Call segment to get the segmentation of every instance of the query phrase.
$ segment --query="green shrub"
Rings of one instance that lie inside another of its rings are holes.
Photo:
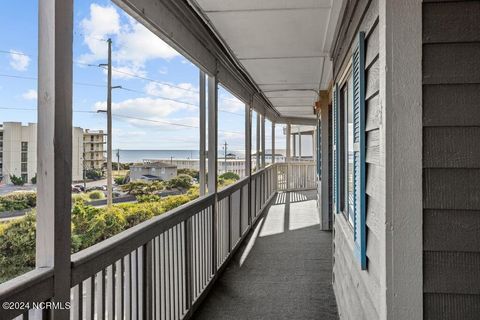
[[[118,176],[114,178],[114,180],[115,184],[119,185],[123,185],[125,182],[125,176]]]
[[[151,195],[148,202],[119,204],[110,208],[104,207],[95,207],[84,204],[87,194],[80,194],[72,196],[74,200],[71,217],[72,232],[71,251],[73,253],[89,247],[125,230],[151,218],[162,214],[188,202],[198,197],[199,189],[196,185],[190,189],[186,194],[162,197]],[[35,215],[33,211],[25,216],[0,225],[0,283],[34,268],[35,264]],[[29,200],[33,201],[37,197],[33,197]]]
[[[156,202],[161,200],[161,197],[158,195],[138,195],[140,196],[136,196],[136,198],[139,203],[150,202]]]
[[[181,174],[176,177],[171,179],[166,182],[166,187],[170,189],[172,188],[176,188],[189,189],[192,185],[192,177],[188,175],[185,174]]]
[[[25,182],[22,178],[15,175],[10,175],[10,180],[13,185],[22,186],[23,186]]]
[[[233,172],[226,172],[219,176],[219,179],[228,180],[232,180],[236,181],[240,179],[240,176],[237,174]]]
[[[0,197],[0,212],[7,211],[13,211],[26,209],[30,208],[34,208],[36,205],[36,192],[14,192]]]
[[[105,194],[101,191],[97,190],[93,191],[92,191],[87,194],[89,199],[92,200],[96,200],[103,199],[105,198]]]
[[[123,185],[122,188],[123,191],[135,196],[152,194],[160,191],[164,189],[165,187],[164,183],[160,181],[151,182],[141,181],[134,181]]]
[[[0,225],[0,282],[26,272],[34,268],[35,266],[35,246],[36,230],[35,215],[30,213],[21,218],[13,220],[4,224]]]
[[[190,176],[198,180],[199,178],[199,170],[192,169],[188,169],[184,168],[185,169],[178,169],[177,172],[178,175],[182,175],[185,174]]]
[[[37,182],[37,174],[35,174],[35,176],[31,178],[31,182],[32,184],[36,184]]]
[[[89,169],[85,171],[85,175],[87,179],[94,180],[99,180],[103,178],[103,173],[101,170],[97,169]]]
[[[83,193],[80,193],[76,194],[72,194],[72,205],[75,205],[77,202],[82,203],[88,202],[90,200],[87,194]]]

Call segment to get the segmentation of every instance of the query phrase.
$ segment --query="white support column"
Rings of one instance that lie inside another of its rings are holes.
[[[271,135],[272,143],[271,149],[272,159],[272,164],[275,163],[275,131],[275,124],[276,123],[272,122],[272,131]]]
[[[39,2],[38,106],[37,147],[37,206],[36,229],[36,268],[54,268],[54,295],[51,301],[63,304],[70,301],[70,271],[71,217],[72,147],[72,52],[73,30],[73,0],[44,0]],[[69,319],[69,309],[59,309],[50,310],[54,319]]]
[[[256,170],[259,170],[261,166],[260,161],[260,151],[261,131],[261,117],[259,113],[257,112],[256,131]]]
[[[252,142],[251,139],[252,127],[251,129],[252,123],[252,114],[251,110],[250,105],[246,104],[245,107],[245,173],[246,177],[251,175],[251,146]]]
[[[199,76],[199,84],[200,88],[199,95],[199,106],[200,110],[199,115],[199,132],[200,136],[199,167],[199,181],[200,189],[199,191],[201,196],[206,195],[206,76],[204,72],[200,69]]]
[[[296,150],[297,150],[296,146],[297,148],[296,139],[296,134],[294,133],[290,134],[292,135],[292,143],[293,155],[293,159],[295,159],[297,155]]]
[[[265,115],[262,115],[261,118],[262,119],[261,124],[261,167],[263,168],[266,166],[265,157],[266,150],[265,145],[266,147],[265,128],[266,120]]]
[[[302,157],[302,135],[300,130],[300,126],[297,127],[298,141],[298,155],[300,161]]]
[[[218,93],[217,78],[210,76],[208,78],[208,194],[216,193],[217,189],[217,157],[218,147],[217,143],[218,127],[218,123],[217,118],[218,114],[217,97]]]
[[[286,160],[287,162],[290,161],[291,153],[291,125],[289,124],[287,124],[286,131]]]
[[[400,320],[413,319],[422,319],[423,315],[424,290],[423,282],[418,279],[424,279],[423,270],[423,244],[422,151],[422,0],[393,1],[379,0],[379,66],[379,105],[382,106],[380,133],[380,160],[386,167],[379,172],[379,177],[383,179],[385,187],[380,189],[385,200],[385,210],[379,214],[379,223],[386,228],[379,240],[379,249],[381,261],[386,261],[385,276],[381,277],[380,288],[387,296],[380,295],[379,299],[386,299],[385,312],[382,307],[379,312],[380,318]]]

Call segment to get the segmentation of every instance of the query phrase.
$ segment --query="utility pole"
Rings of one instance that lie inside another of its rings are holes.
[[[107,40],[108,46],[108,63],[98,65],[101,67],[107,67],[107,110],[97,110],[97,112],[107,112],[107,206],[111,207],[113,203],[113,195],[112,172],[112,89],[121,88],[121,86],[112,87],[112,64],[111,49],[112,41],[110,38]]]
[[[227,147],[228,145],[226,141],[224,143],[224,173],[228,172],[227,171]]]
[[[117,158],[117,173],[120,174],[120,149],[117,149],[117,154],[116,152]]]
[[[110,38],[107,40],[108,46],[108,71],[107,69],[108,77],[108,82],[107,86],[108,91],[107,96],[107,206],[111,207],[113,203],[112,166],[112,109],[111,105],[112,101],[112,71],[111,50],[111,46],[112,42]]]

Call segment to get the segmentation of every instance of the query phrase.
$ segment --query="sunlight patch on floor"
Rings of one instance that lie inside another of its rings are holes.
[[[284,232],[285,212],[285,205],[277,205],[271,206],[265,219],[265,223],[264,223],[261,231],[259,236],[262,237],[282,233]]]
[[[310,200],[310,201],[291,203],[290,205],[289,230],[295,230],[312,226],[317,225],[320,223],[318,211],[316,207],[316,200]]]

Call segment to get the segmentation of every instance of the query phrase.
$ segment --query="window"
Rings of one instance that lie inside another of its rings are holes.
[[[25,183],[29,182],[28,181],[28,174],[21,174],[22,181]]]
[[[27,163],[21,163],[21,171],[22,173],[27,172]]]
[[[21,145],[21,151],[28,151],[28,142],[22,142]]]
[[[351,72],[346,78],[341,87],[339,96],[340,100],[339,121],[340,119],[340,136],[339,140],[340,144],[340,174],[339,172],[340,180],[340,206],[341,210],[352,225],[353,225],[354,214],[353,193],[353,149],[354,145],[353,140],[353,78]]]
[[[27,162],[27,152],[22,152],[21,155],[21,162]]]

